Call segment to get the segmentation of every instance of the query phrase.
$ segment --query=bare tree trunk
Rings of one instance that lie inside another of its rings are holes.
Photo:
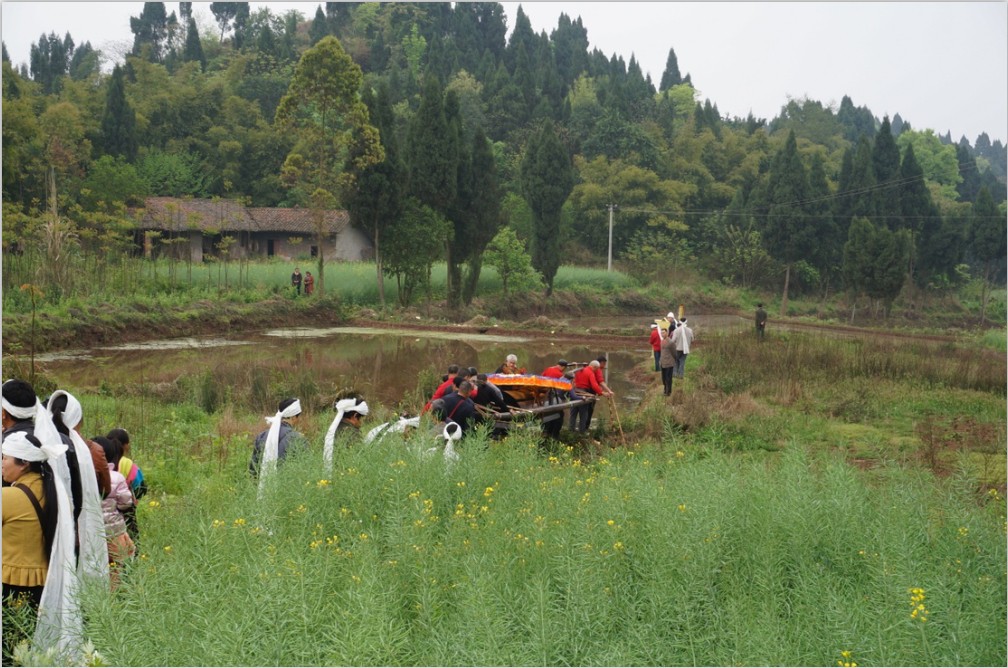
[[[788,302],[788,295],[789,283],[791,264],[787,264],[785,268],[785,280],[780,311],[780,315],[782,316],[786,315]]]
[[[375,231],[374,245],[375,249],[375,259],[377,275],[377,285],[381,309],[384,310],[386,305],[384,291],[383,269],[379,243],[379,237],[380,233],[378,228],[376,226]]]

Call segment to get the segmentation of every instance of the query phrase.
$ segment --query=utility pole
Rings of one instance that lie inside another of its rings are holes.
[[[612,245],[613,223],[615,204],[608,204],[609,216],[608,245],[608,258],[607,271],[612,272]]]

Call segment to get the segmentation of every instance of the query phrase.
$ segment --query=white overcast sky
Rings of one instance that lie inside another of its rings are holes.
[[[941,135],[950,130],[954,141],[965,135],[971,143],[985,130],[993,141],[1008,139],[1008,1],[984,2],[521,2],[535,32],[552,32],[561,13],[582,18],[591,46],[610,56],[616,52],[628,62],[632,54],[656,85],[660,82],[670,47],[674,48],[682,75],[689,74],[702,99],[710,99],[723,115],[744,117],[750,113],[771,120],[790,98],[808,97],[836,107],[845,93],[858,106],[866,106],[879,118],[898,113],[916,129],[931,128]],[[13,63],[28,63],[30,45],[44,33],[71,34],[77,45],[86,41],[110,54],[122,53],[133,44],[128,18],[141,15],[142,2],[28,2],[1,0],[3,38]],[[278,14],[295,7],[311,19],[319,2],[255,2],[252,6],[270,5]],[[193,3],[199,24],[213,26],[208,3]],[[504,2],[509,31],[513,27],[518,3]],[[177,12],[177,2],[167,2],[166,9]]]

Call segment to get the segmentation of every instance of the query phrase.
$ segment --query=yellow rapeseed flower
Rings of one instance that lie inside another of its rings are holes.
[[[172,546],[170,545],[168,545],[163,547],[164,552],[169,553],[172,551]]]
[[[243,526],[246,524],[246,520],[243,518],[236,518],[233,523],[235,527]]]
[[[156,500],[152,500],[147,504],[152,508],[156,508],[161,506],[160,502]]]
[[[330,481],[326,479],[320,479],[316,484],[318,488],[320,488],[327,487],[330,483]]]

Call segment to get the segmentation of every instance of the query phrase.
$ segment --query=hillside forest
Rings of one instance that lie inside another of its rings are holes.
[[[971,140],[916,127],[898,114],[880,119],[839,90],[838,108],[812,99],[787,99],[773,119],[724,117],[681,70],[671,44],[661,81],[651,81],[635,59],[589,49],[588,26],[562,13],[553,31],[536,34],[520,7],[508,37],[508,20],[500,3],[323,3],[312,17],[224,1],[209,5],[217,25],[199,30],[190,3],[147,2],[131,23],[133,49],[117,59],[67,35],[41,34],[27,63],[15,66],[3,50],[3,211],[4,303],[32,266],[57,267],[68,258],[92,257],[99,264],[137,255],[133,221],[146,196],[236,199],[257,207],[343,208],[374,243],[378,278],[395,277],[404,302],[420,291],[435,261],[447,264],[447,305],[471,303],[488,247],[503,229],[525,247],[548,295],[559,264],[599,265],[610,255],[627,272],[649,281],[681,268],[741,288],[777,292],[785,309],[789,295],[845,296],[851,304],[886,314],[899,296],[914,309],[945,297],[967,282],[982,282],[985,300],[1005,278],[1006,147],[985,133]],[[48,270],[45,300],[68,295],[71,278]],[[172,239],[164,237],[157,252],[168,252]],[[32,262],[7,263],[14,254]]]

